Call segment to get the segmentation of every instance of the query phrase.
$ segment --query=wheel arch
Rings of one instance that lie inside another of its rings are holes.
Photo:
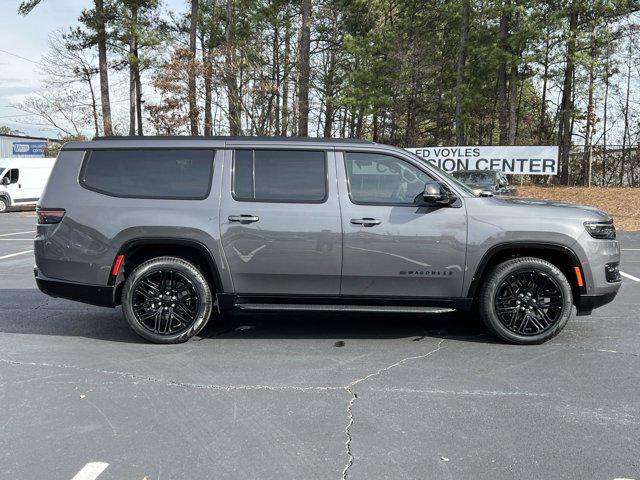
[[[161,256],[177,256],[193,263],[201,269],[217,293],[224,291],[218,267],[214,257],[209,248],[203,243],[197,240],[184,238],[162,237],[146,237],[128,240],[119,248],[117,256],[124,255],[123,265],[118,274],[109,276],[109,285],[115,286],[118,292],[115,297],[117,300],[126,278],[134,268],[149,259]]]
[[[5,191],[1,191],[3,192],[0,192],[0,198],[5,200],[5,201],[7,208],[11,207],[12,205],[12,201],[11,197],[9,193]]]
[[[469,287],[467,297],[476,300],[479,293],[479,288],[486,276],[494,265],[511,258],[530,256],[539,258],[548,261],[558,268],[566,277],[570,284],[574,295],[574,301],[580,295],[586,293],[586,280],[585,270],[576,252],[568,246],[554,243],[536,242],[508,242],[493,246],[484,254],[477,268]],[[583,280],[583,285],[579,286],[574,267],[579,267]]]

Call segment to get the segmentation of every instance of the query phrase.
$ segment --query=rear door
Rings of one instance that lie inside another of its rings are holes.
[[[332,150],[291,148],[247,149],[226,150],[220,214],[222,244],[236,293],[243,294],[290,295],[339,295],[342,254],[340,207],[338,203],[334,154]]]
[[[466,210],[460,198],[453,207],[432,208],[416,206],[415,197],[423,193],[425,182],[434,180],[421,166],[402,157],[372,152],[347,152],[336,152],[342,213],[344,258],[341,294],[347,296],[418,297],[459,297],[462,291],[466,250],[467,222]]]

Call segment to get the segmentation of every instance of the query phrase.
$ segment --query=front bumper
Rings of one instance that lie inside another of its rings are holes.
[[[590,315],[593,309],[600,307],[609,303],[616,297],[619,287],[619,283],[616,289],[608,293],[593,295],[579,295],[575,300],[575,304],[577,308],[577,315],[580,316]]]
[[[67,299],[93,305],[113,308],[117,305],[116,296],[116,287],[112,286],[107,286],[83,284],[48,278],[39,273],[36,267],[34,272],[36,283],[40,291],[51,297]]]

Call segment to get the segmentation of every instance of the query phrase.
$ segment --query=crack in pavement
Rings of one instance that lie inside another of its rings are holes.
[[[580,350],[589,352],[602,353],[607,353],[617,355],[623,355],[636,357],[640,357],[640,353],[630,352],[625,352],[617,350],[600,348],[596,347],[590,347],[581,345],[577,345],[558,343],[549,344],[550,347],[556,346],[567,347]]]
[[[409,361],[425,358],[439,351],[445,339],[441,339],[437,344],[436,348],[424,354],[404,358],[396,363],[387,366],[356,380],[353,381],[343,388],[352,396],[347,407],[348,422],[345,428],[346,441],[345,445],[347,456],[347,463],[344,468],[342,474],[342,480],[347,480],[348,476],[348,472],[354,463],[354,459],[351,448],[352,439],[351,430],[354,423],[353,407],[358,397],[354,389],[355,386],[373,377],[375,377],[396,367],[400,366]]]
[[[228,385],[202,384],[176,381],[171,379],[165,379],[126,372],[100,369],[64,364],[28,362],[0,358],[0,363],[19,366],[25,366],[45,368],[57,368],[97,374],[112,375],[127,379],[152,383],[156,383],[166,386],[175,386],[183,388],[205,389],[229,392],[243,390],[298,391],[302,392],[315,391],[335,391],[344,390],[351,396],[347,408],[348,423],[345,428],[346,441],[345,446],[348,459],[342,473],[342,480],[347,480],[349,471],[355,461],[351,448],[352,439],[351,430],[355,420],[353,413],[353,408],[358,397],[354,389],[357,385],[413,360],[423,359],[439,351],[446,339],[442,338],[434,349],[424,354],[406,357],[392,364],[386,366],[355,380],[344,386],[299,386],[245,385]]]
[[[112,375],[133,380],[156,383],[166,386],[172,386],[186,388],[215,390],[219,391],[256,390],[289,391],[326,391],[343,390],[345,387],[335,386],[288,386],[284,385],[280,386],[262,385],[228,385],[202,384],[187,382],[182,382],[173,380],[135,374],[126,372],[96,369],[87,367],[81,367],[74,365],[46,363],[24,362],[0,358],[0,363],[21,366],[68,369],[78,371],[99,374]]]

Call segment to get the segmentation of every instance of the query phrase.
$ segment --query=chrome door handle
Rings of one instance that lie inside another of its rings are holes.
[[[362,218],[360,219],[352,219],[351,218],[350,223],[356,225],[362,225],[366,227],[367,227],[378,225],[382,222],[378,219],[370,218]]]
[[[231,215],[227,218],[230,222],[251,223],[259,221],[259,217],[253,215],[244,214],[240,215]]]

